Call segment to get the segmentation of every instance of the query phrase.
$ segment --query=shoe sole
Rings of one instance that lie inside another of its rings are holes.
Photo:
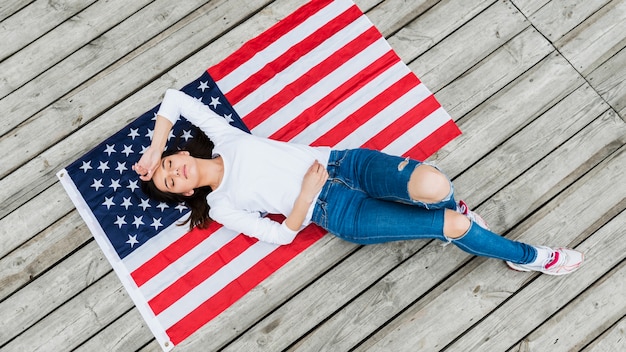
[[[520,267],[515,264],[508,261],[505,261],[508,267],[512,270],[519,272],[529,272],[534,271],[542,273],[547,275],[558,276],[566,275],[574,272],[580,268],[584,261],[584,253],[581,253],[582,257],[581,256],[581,261],[577,264],[573,270],[562,272],[554,272],[535,270],[528,269]]]

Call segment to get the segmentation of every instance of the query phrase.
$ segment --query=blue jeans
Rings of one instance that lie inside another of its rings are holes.
[[[313,212],[312,221],[336,236],[348,241],[360,244],[374,244],[400,240],[423,239],[436,239],[454,244],[470,254],[501,259],[523,264],[531,262],[536,258],[536,249],[529,245],[507,239],[481,227],[472,222],[467,232],[459,238],[449,239],[443,233],[445,209],[456,209],[452,184],[449,196],[437,203],[424,203],[410,199],[408,191],[408,182],[413,171],[421,162],[365,149],[332,151],[328,165],[329,178],[323,187]]]

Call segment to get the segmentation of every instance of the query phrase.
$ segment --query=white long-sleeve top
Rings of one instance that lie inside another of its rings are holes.
[[[202,130],[215,143],[214,154],[222,156],[224,164],[224,174],[220,185],[207,196],[207,201],[210,207],[209,216],[229,229],[257,238],[262,241],[278,244],[287,244],[293,241],[298,232],[288,228],[285,223],[278,223],[262,216],[266,213],[289,215],[300,192],[303,178],[309,167],[317,160],[326,167],[330,153],[330,147],[313,147],[299,144],[276,141],[252,135],[228,124],[225,119],[194,98],[178,90],[168,89],[157,113],[175,124],[181,115]],[[310,223],[315,202],[312,202],[302,227]]]

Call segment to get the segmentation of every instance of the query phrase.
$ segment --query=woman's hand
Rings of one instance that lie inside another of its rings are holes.
[[[320,163],[316,160],[311,166],[306,173],[303,179],[301,192],[300,196],[310,204],[315,196],[320,192],[323,186],[327,180],[329,176],[327,171],[325,167]]]
[[[138,162],[131,167],[139,175],[141,180],[145,181],[149,181],[152,177],[160,162],[161,158],[161,152],[151,145],[144,153]]]
[[[303,223],[309,208],[315,197],[321,190],[329,176],[325,167],[316,160],[307,171],[303,178],[301,192],[294,202],[294,206],[291,212],[285,219],[285,223],[288,228],[293,231],[298,231]]]

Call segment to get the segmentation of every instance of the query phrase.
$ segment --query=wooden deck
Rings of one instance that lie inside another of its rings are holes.
[[[381,30],[395,50],[436,95],[465,133],[432,157],[454,180],[458,194],[483,215],[497,233],[532,243],[572,246],[586,252],[586,263],[577,273],[563,277],[512,272],[500,261],[472,257],[451,246],[421,240],[359,248],[328,235],[174,350],[179,351],[436,351],[626,351],[626,181],[626,0],[363,0],[356,3]],[[54,174],[156,103],[167,87],[181,87],[242,44],[300,6],[306,0],[191,0],[181,1],[159,0],[7,0],[0,5],[0,211],[0,351],[160,351],[157,345]]]

